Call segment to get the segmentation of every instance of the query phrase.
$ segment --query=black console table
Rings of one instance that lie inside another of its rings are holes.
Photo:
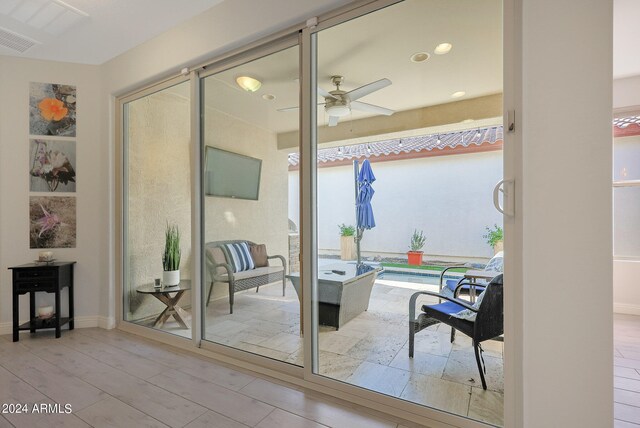
[[[73,268],[76,261],[68,262],[32,263],[8,268],[13,271],[13,342],[19,341],[19,330],[28,330],[33,333],[39,329],[50,329],[55,328],[55,337],[60,338],[62,325],[69,324],[69,330],[73,330],[74,326],[73,281]],[[35,294],[38,292],[55,293],[54,317],[47,319],[36,318],[35,303]],[[19,295],[30,293],[30,317],[28,322],[19,325]],[[62,317],[60,307],[60,291],[67,286],[69,290],[69,306],[68,317]]]

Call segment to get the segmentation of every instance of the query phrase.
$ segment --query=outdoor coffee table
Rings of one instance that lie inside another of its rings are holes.
[[[379,267],[374,267],[367,265],[363,265],[358,269],[355,262],[337,262],[329,265],[319,266],[318,271],[318,291],[319,325],[336,327],[336,331],[347,322],[368,309],[369,300]],[[292,273],[287,276],[291,281],[300,300],[301,296],[300,285],[300,273]]]
[[[174,286],[167,286],[160,288],[156,288],[152,285],[148,285],[140,287],[136,291],[142,294],[150,294],[162,302],[166,307],[155,320],[153,328],[161,328],[172,315],[180,326],[185,329],[189,329],[191,324],[185,319],[189,316],[182,308],[178,306],[178,302],[184,293],[191,288],[189,280],[185,280]]]

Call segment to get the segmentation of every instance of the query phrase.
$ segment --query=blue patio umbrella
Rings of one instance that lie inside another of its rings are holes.
[[[369,230],[376,226],[371,203],[372,198],[375,192],[371,185],[376,179],[371,168],[368,158],[363,163],[357,175],[356,184],[357,188],[356,203],[356,211],[357,233],[356,239],[357,249],[357,256],[358,266],[361,262],[360,241],[364,230]],[[357,171],[357,161],[354,162]]]

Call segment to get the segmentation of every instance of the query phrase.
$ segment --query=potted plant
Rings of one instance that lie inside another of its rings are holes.
[[[163,284],[166,286],[171,286],[178,285],[180,281],[180,271],[179,271],[181,255],[180,244],[180,234],[177,225],[170,225],[167,223],[165,234],[165,243],[164,252],[162,256],[163,270]]]
[[[426,236],[424,236],[423,231],[414,230],[411,238],[410,245],[410,250],[407,254],[408,260],[408,265],[415,265],[420,266],[422,263],[422,259],[423,253],[422,249],[426,242]]]
[[[487,227],[486,228],[487,233],[482,237],[487,240],[486,242],[492,247],[494,251],[494,255],[503,250],[503,229],[495,223],[493,228]]]
[[[356,255],[355,250],[355,234],[356,230],[354,226],[348,225],[344,224],[338,225],[340,231],[341,243],[340,241],[341,255],[341,260],[351,260],[355,259]]]

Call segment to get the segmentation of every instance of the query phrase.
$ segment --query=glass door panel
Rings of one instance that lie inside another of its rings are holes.
[[[502,3],[498,0],[471,2],[459,0],[445,1],[407,0],[317,33],[317,73],[318,95],[317,138],[318,279],[316,308],[318,316],[317,374],[404,400],[502,426],[503,404],[503,344],[501,340],[482,341],[487,390],[483,389],[471,338],[458,331],[452,343],[450,327],[439,322],[416,333],[411,356],[409,334],[411,297],[417,292],[440,292],[440,273],[451,266],[465,266],[447,270],[443,284],[456,284],[470,267],[481,271],[498,254],[488,271],[501,272],[502,218],[492,204],[492,190],[503,174],[502,83]],[[479,272],[471,292],[459,297],[472,302],[487,284]],[[421,294],[413,304],[417,317],[423,304],[438,304],[437,297]]]
[[[190,83],[186,81],[124,104],[123,115],[125,181],[124,186],[125,217],[124,222],[124,320],[181,336],[191,338],[190,276],[191,242],[190,89]],[[170,257],[165,257],[167,227],[179,234],[179,241],[174,246],[177,251],[169,251]],[[171,274],[165,275],[165,270],[177,271],[171,280]],[[157,279],[161,287],[154,287]]]
[[[206,273],[202,293],[205,306],[202,339],[293,364],[302,365],[302,338],[300,334],[300,300],[288,276],[299,272],[299,204],[298,167],[295,161],[298,150],[299,58],[298,47],[294,46],[203,78],[201,86],[202,136],[204,171],[203,219],[205,251],[204,263]]]

